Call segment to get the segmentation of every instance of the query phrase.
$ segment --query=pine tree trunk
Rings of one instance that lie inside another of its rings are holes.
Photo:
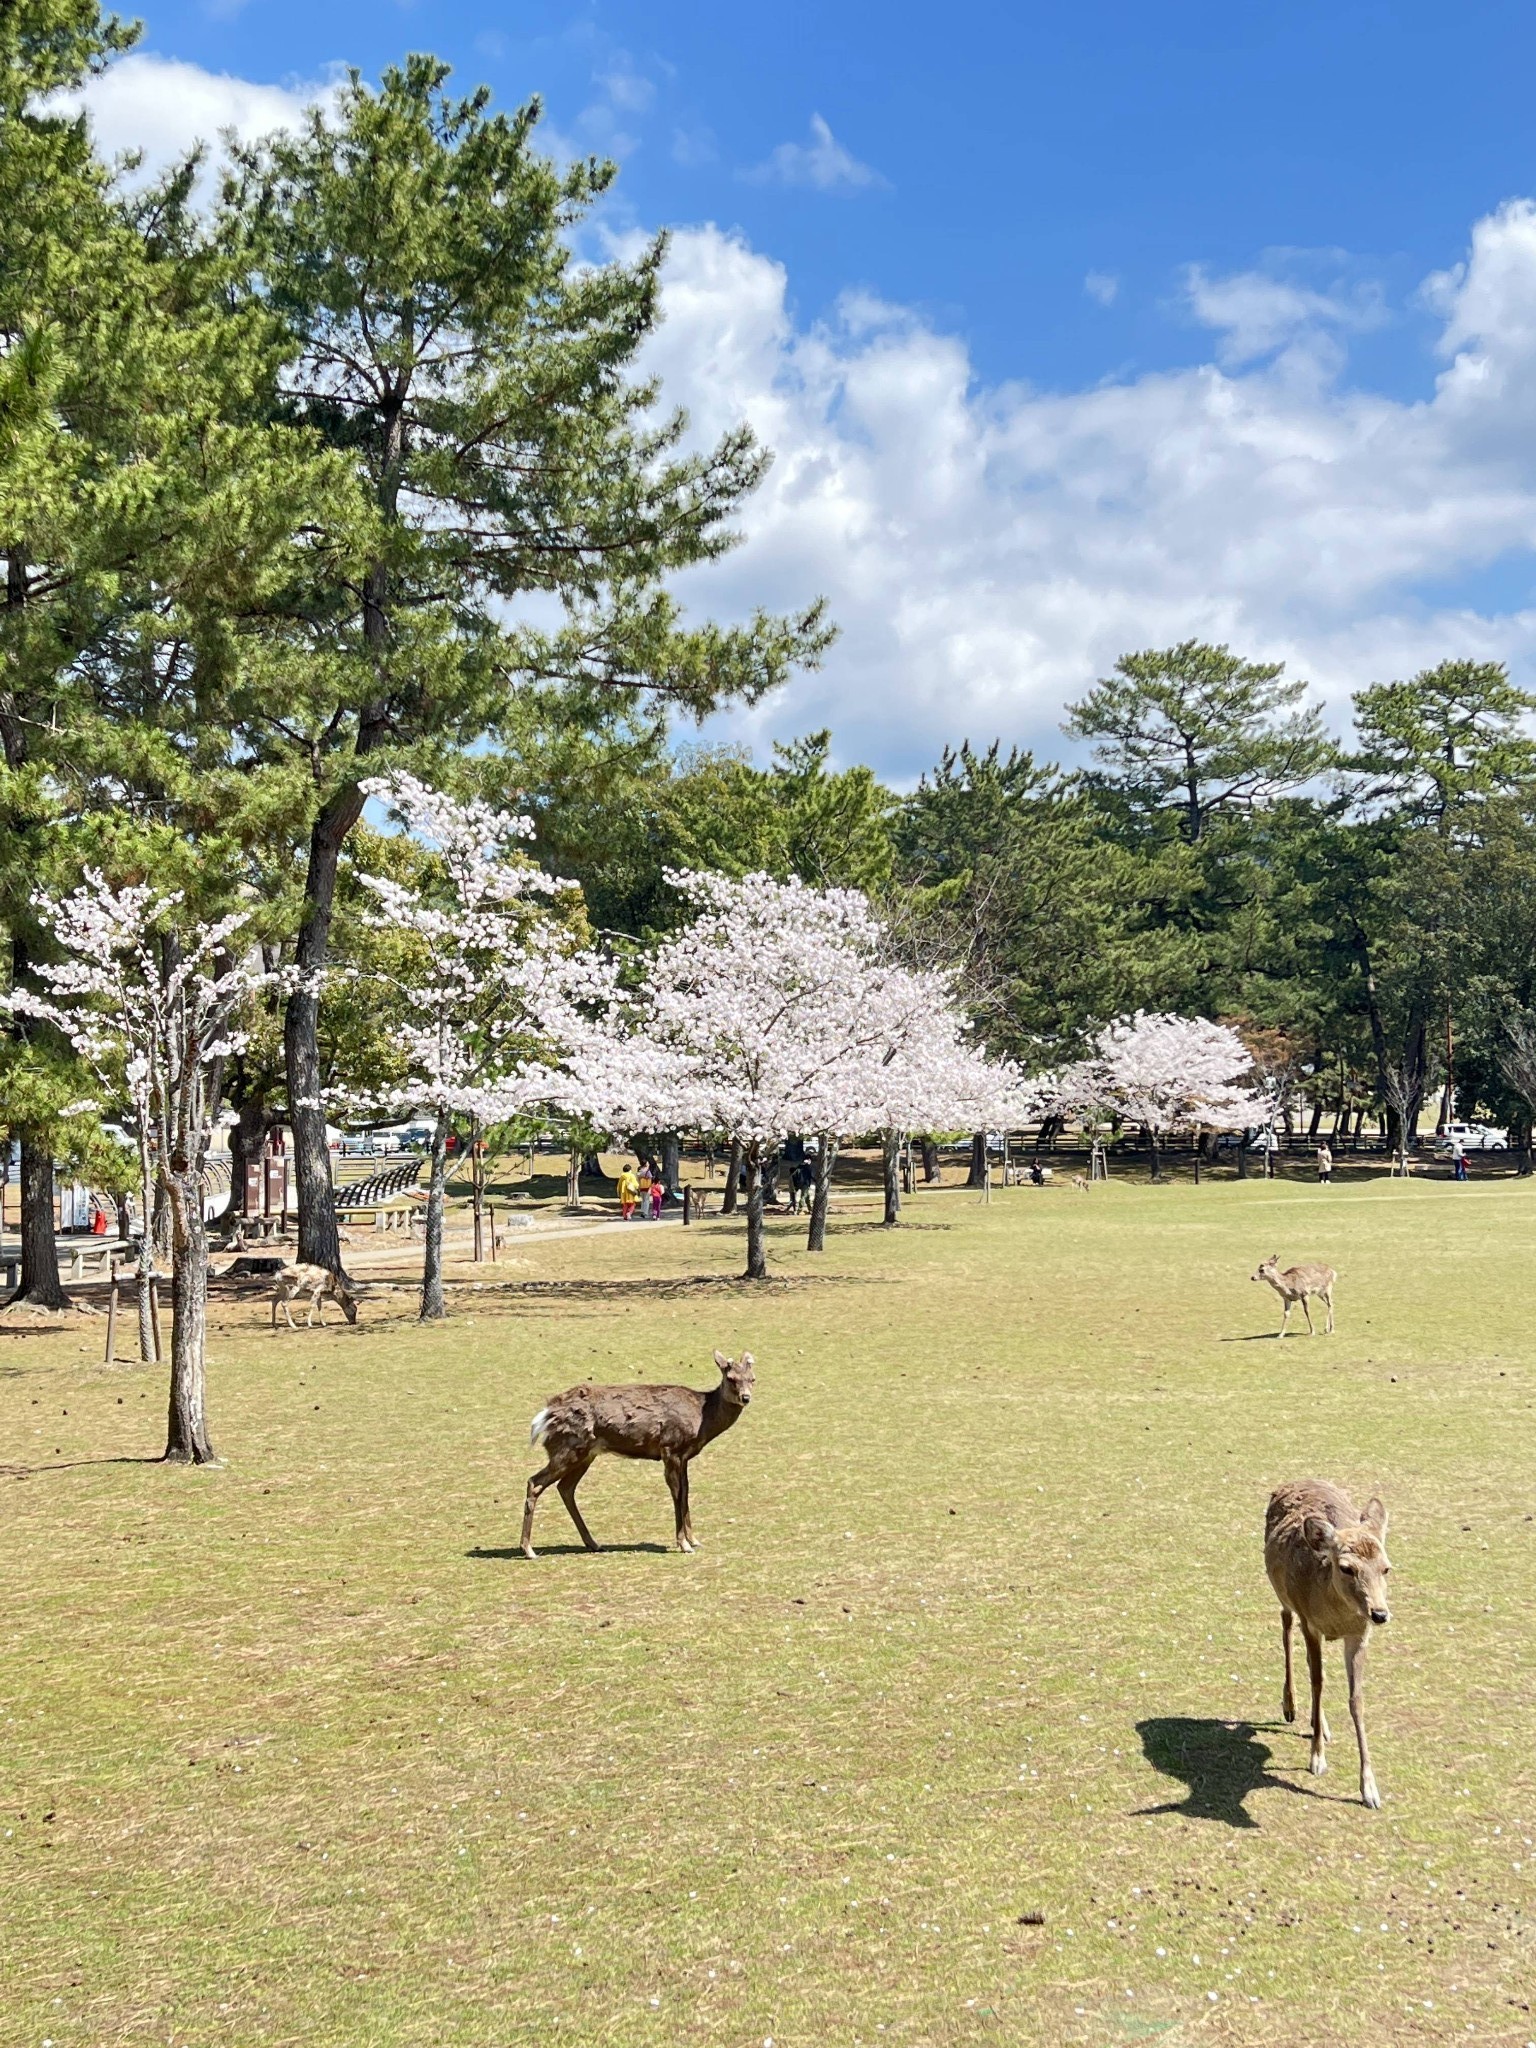
[[[882,1132],[882,1165],[884,1192],[884,1204],[883,1227],[894,1227],[900,1224],[901,1195],[900,1176],[900,1134],[893,1130],[888,1129]]]
[[[269,1118],[267,1106],[261,1096],[250,1096],[241,1102],[236,1122],[230,1129],[230,1164],[231,1182],[228,1202],[218,1221],[230,1225],[248,1213],[246,1206],[246,1175],[249,1164],[261,1162],[264,1154]]]
[[[22,1127],[17,1134],[20,1140],[20,1202],[21,1258],[19,1284],[9,1301],[54,1310],[68,1309],[72,1303],[60,1280],[54,1213],[55,1191],[54,1167],[50,1146]]]
[[[364,796],[353,786],[338,791],[316,821],[311,836],[306,887],[306,913],[298,935],[295,962],[300,978],[289,997],[283,1022],[289,1123],[292,1132],[300,1262],[316,1264],[338,1273],[343,1271],[326,1131],[318,1034],[319,980],[327,964],[335,885],[342,844],[363,810]],[[367,751],[360,733],[358,752]]]
[[[765,1280],[768,1276],[765,1245],[763,1172],[760,1146],[755,1142],[746,1148],[745,1159],[747,1175],[747,1268],[743,1277],[750,1280]]]
[[[205,1354],[208,1259],[200,1177],[196,1173],[180,1176],[171,1197],[174,1220],[172,1303],[171,1367],[166,1461],[202,1464],[218,1462],[207,1431]]]
[[[738,1184],[743,1155],[743,1149],[739,1140],[733,1140],[730,1147],[726,1184],[721,1206],[721,1215],[735,1214],[738,1206]]]
[[[980,1189],[985,1186],[987,1162],[985,1133],[975,1133],[972,1138],[968,1176],[966,1184],[968,1188]]]
[[[835,1141],[829,1136],[823,1136],[817,1158],[815,1184],[807,1240],[807,1251],[820,1252],[824,1250],[829,1204],[830,1183],[836,1155]]]
[[[432,1146],[426,1217],[423,1284],[419,1320],[443,1319],[447,1314],[443,1278],[443,1248],[448,1120],[446,1114],[440,1114],[435,1126]]]

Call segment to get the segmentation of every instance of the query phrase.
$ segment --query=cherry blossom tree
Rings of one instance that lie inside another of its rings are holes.
[[[48,1020],[66,1036],[98,1076],[106,1099],[121,1103],[137,1146],[141,1202],[138,1304],[142,1356],[155,1356],[151,1319],[152,1221],[158,1192],[167,1199],[172,1223],[172,1328],[167,1460],[204,1464],[216,1462],[206,1419],[206,1320],[208,1251],[203,1209],[203,1175],[224,1061],[244,1043],[237,1021],[252,992],[271,979],[253,949],[238,940],[249,913],[237,911],[205,925],[190,919],[180,892],[161,892],[144,883],[113,889],[99,872],[87,869],[84,884],[60,901],[40,896],[34,903],[64,958],[34,967],[51,994],[16,990],[0,1000],[13,1010]]]
[[[971,1100],[979,1077],[943,977],[915,974],[883,959],[884,930],[862,894],[751,875],[736,881],[716,874],[672,872],[667,879],[694,906],[694,919],[647,959],[639,990],[616,989],[601,1015],[572,1035],[573,1105],[617,1131],[679,1127],[710,1133],[738,1149],[747,1174],[747,1278],[766,1278],[762,1170],[772,1150],[793,1132],[820,1138],[817,1199],[812,1212],[812,1246],[825,1230],[825,1191],[836,1140],[890,1123],[945,1127],[960,1100]]]
[[[517,857],[518,844],[532,834],[533,822],[476,800],[455,800],[402,773],[363,782],[364,793],[385,803],[400,822],[432,848],[435,858],[413,883],[376,875],[361,878],[375,899],[371,922],[405,937],[419,969],[393,996],[403,1012],[396,1036],[405,1079],[373,1096],[376,1109],[428,1114],[433,1121],[420,1318],[445,1316],[443,1253],[447,1142],[454,1120],[464,1119],[477,1131],[552,1100],[559,1090],[556,1033],[586,975],[600,971],[572,948],[567,926],[551,914],[551,903],[572,887]]]
[[[1086,1116],[1104,1111],[1146,1130],[1152,1150],[1152,1178],[1161,1179],[1161,1147],[1174,1130],[1244,1130],[1264,1120],[1266,1108],[1251,1087],[1253,1056],[1236,1032],[1211,1020],[1140,1011],[1114,1020],[1098,1033],[1090,1057],[1057,1075],[1049,1088],[1053,1107]]]

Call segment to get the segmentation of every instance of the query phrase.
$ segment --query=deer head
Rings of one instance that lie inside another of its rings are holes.
[[[335,1295],[349,1324],[356,1325],[358,1312],[358,1298],[348,1285],[338,1275],[334,1288]]]
[[[1279,1270],[1279,1254],[1275,1253],[1262,1262],[1250,1277],[1253,1282],[1272,1280]]]
[[[743,1408],[750,1403],[754,1386],[755,1362],[751,1353],[743,1352],[739,1360],[732,1360],[716,1349],[714,1360],[722,1375],[721,1390],[726,1400],[736,1407]]]
[[[1384,1625],[1390,1619],[1386,1582],[1391,1566],[1383,1546],[1388,1522],[1387,1511],[1379,1497],[1371,1498],[1356,1525],[1336,1529],[1320,1515],[1308,1516],[1303,1532],[1320,1566],[1328,1573],[1336,1599],[1358,1611],[1364,1633],[1365,1624]]]

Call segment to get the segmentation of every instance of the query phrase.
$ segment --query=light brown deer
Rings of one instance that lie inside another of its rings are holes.
[[[339,1303],[349,1325],[357,1322],[358,1302],[350,1283],[345,1277],[319,1265],[299,1263],[285,1268],[274,1277],[271,1288],[272,1328],[276,1331],[278,1306],[282,1306],[290,1329],[297,1329],[291,1313],[291,1302],[302,1295],[308,1295],[310,1305],[305,1327],[312,1327],[318,1311],[320,1323],[324,1326],[324,1301],[331,1298]]]
[[[1322,1706],[1324,1640],[1343,1639],[1350,1709],[1358,1741],[1361,1801],[1373,1809],[1382,1804],[1370,1760],[1363,1710],[1364,1661],[1370,1631],[1389,1622],[1386,1580],[1391,1567],[1384,1546],[1388,1517],[1382,1501],[1374,1496],[1358,1514],[1346,1494],[1326,1481],[1307,1480],[1284,1484],[1270,1496],[1265,1525],[1265,1566],[1281,1607],[1285,1673],[1282,1712],[1287,1723],[1296,1719],[1292,1664],[1292,1619],[1299,1621],[1306,1645],[1312,1697],[1310,1770],[1317,1775],[1327,1771],[1325,1746],[1332,1737]]]
[[[708,1393],[677,1385],[601,1386],[582,1384],[552,1398],[531,1422],[530,1444],[543,1444],[549,1462],[528,1481],[521,1539],[523,1555],[533,1559],[532,1528],[536,1502],[554,1484],[587,1550],[598,1548],[575,1502],[576,1488],[599,1454],[661,1462],[674,1503],[677,1545],[684,1553],[695,1549],[689,1509],[689,1463],[709,1442],[732,1426],[752,1399],[755,1360],[745,1351],[736,1362],[717,1351],[713,1355],[722,1378]]]
[[[1280,1337],[1286,1336],[1289,1314],[1297,1301],[1301,1303],[1310,1336],[1316,1334],[1310,1313],[1309,1298],[1319,1298],[1327,1310],[1326,1335],[1334,1332],[1333,1290],[1337,1277],[1335,1269],[1323,1264],[1304,1264],[1281,1269],[1278,1252],[1262,1263],[1251,1276],[1253,1282],[1266,1281],[1281,1297],[1284,1304]]]

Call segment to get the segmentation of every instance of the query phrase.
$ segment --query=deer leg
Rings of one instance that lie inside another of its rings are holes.
[[[665,1478],[674,1503],[676,1540],[678,1548],[686,1553],[694,1547],[686,1531],[687,1511],[687,1476],[685,1463],[668,1458],[664,1464]]]
[[[1296,1717],[1293,1677],[1292,1652],[1293,1614],[1291,1610],[1282,1608],[1282,1637],[1284,1661],[1284,1685],[1282,1707],[1282,1717],[1288,1723],[1293,1723]]]
[[[1356,1733],[1359,1752],[1361,1799],[1368,1808],[1379,1808],[1381,1801],[1370,1760],[1363,1708],[1363,1686],[1366,1644],[1365,1636],[1356,1636],[1345,1640],[1344,1651],[1349,1691],[1349,1705]]]
[[[532,1475],[527,1483],[520,1547],[525,1557],[531,1559],[535,1557],[531,1539],[534,1511],[539,1499],[548,1486],[557,1482],[562,1475],[560,1468],[553,1461],[536,1474]]]
[[[284,1313],[290,1329],[297,1331],[298,1326],[294,1321],[291,1310],[291,1296],[284,1295],[283,1300]]]
[[[689,1464],[685,1461],[681,1467],[681,1489],[682,1532],[690,1547],[695,1547],[691,1521],[690,1498],[689,1490],[690,1472]]]
[[[594,1552],[598,1547],[576,1503],[576,1489],[594,1460],[590,1457],[557,1481],[557,1489],[586,1549]]]
[[[1331,1287],[1324,1292],[1322,1297],[1326,1305],[1327,1314],[1326,1329],[1327,1334],[1334,1334],[1334,1314]]]
[[[1288,1319],[1291,1311],[1292,1303],[1289,1297],[1282,1297],[1283,1303],[1282,1325],[1279,1334],[1282,1340],[1287,1333]]]
[[[1301,1298],[1301,1304],[1306,1322],[1309,1336],[1315,1336],[1315,1330],[1310,1313],[1309,1298],[1304,1293]]]
[[[1324,1747],[1328,1737],[1322,1705],[1323,1675],[1322,1641],[1302,1620],[1302,1626],[1307,1648],[1312,1701],[1311,1749],[1309,1768],[1314,1775],[1323,1775],[1328,1768]]]

